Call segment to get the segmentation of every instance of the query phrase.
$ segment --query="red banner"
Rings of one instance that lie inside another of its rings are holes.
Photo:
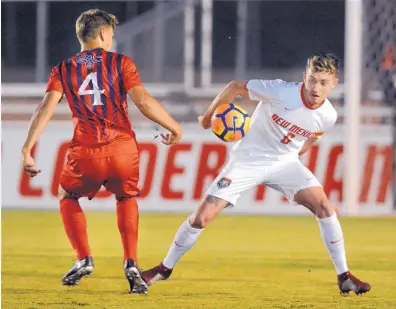
[[[202,130],[197,134],[186,131],[183,143],[169,147],[163,145],[152,139],[151,132],[137,132],[140,143],[141,157],[140,200],[146,209],[172,211],[189,210],[194,208],[203,196],[207,187],[220,171],[227,160],[228,144],[218,141],[210,132]],[[47,131],[31,153],[37,164],[43,171],[38,177],[31,179],[23,172],[20,161],[19,148],[25,134],[23,127],[16,125],[8,125],[3,128],[3,205],[7,207],[37,207],[52,208],[57,207],[57,196],[60,173],[66,157],[69,139],[65,125],[52,125],[55,129]],[[361,175],[355,176],[360,185],[359,201],[362,207],[375,212],[379,209],[391,210],[392,150],[387,138],[375,141],[368,138],[362,141],[360,158],[355,158],[361,162]],[[341,206],[343,199],[343,181],[342,172],[344,161],[342,141],[338,135],[328,134],[304,156],[303,161],[306,165],[318,178],[332,202]],[[242,207],[247,211],[272,212],[290,210],[296,207],[290,205],[275,191],[260,185],[241,200],[235,208]],[[107,204],[112,207],[113,201],[109,192],[101,191],[94,200],[97,206]],[[20,142],[17,146],[14,141]]]

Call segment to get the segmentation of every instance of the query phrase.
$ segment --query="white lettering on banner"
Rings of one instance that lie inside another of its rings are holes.
[[[140,183],[141,195],[139,202],[141,211],[190,211],[196,208],[206,189],[216,176],[227,159],[227,148],[232,145],[221,142],[209,131],[195,129],[185,130],[183,141],[177,145],[167,147],[152,139],[152,132],[148,130],[135,132],[140,142],[141,156],[141,176]],[[25,136],[27,124],[13,124],[5,123],[3,129],[3,207],[47,208],[58,209],[57,194],[60,174],[67,150],[72,131],[72,125],[55,123],[50,125],[32,153],[38,167],[42,168],[42,173],[36,178],[30,179],[22,170],[19,153],[21,144]],[[390,134],[379,134],[378,128],[375,135],[362,134],[360,158],[356,158],[362,163],[361,174],[359,178],[361,213],[387,213],[391,211],[392,151]],[[336,205],[342,206],[342,175],[343,153],[342,140],[343,134],[329,133],[303,157],[303,162],[318,178],[332,202]],[[304,208],[289,204],[278,192],[264,186],[260,186],[243,196],[231,212],[268,213],[308,213]],[[100,191],[93,201],[82,201],[83,206],[87,209],[114,209],[116,203],[108,191]]]

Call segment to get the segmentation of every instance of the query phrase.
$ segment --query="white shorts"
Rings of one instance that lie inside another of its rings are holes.
[[[294,203],[294,198],[296,193],[303,189],[311,187],[321,187],[320,183],[310,170],[303,165],[297,158],[293,158],[283,161],[259,161],[261,162],[242,160],[230,160],[207,190],[206,195],[214,196],[228,201],[230,204],[235,205],[239,197],[248,190],[253,188],[258,185],[264,184],[282,193],[288,199],[290,203]]]

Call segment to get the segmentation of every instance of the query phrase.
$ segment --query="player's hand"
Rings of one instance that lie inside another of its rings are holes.
[[[35,165],[35,162],[30,153],[23,153],[22,156],[22,162],[24,170],[30,177],[34,177],[38,175],[41,171],[42,170],[37,169]]]
[[[198,121],[201,126],[205,129],[209,129],[211,126],[211,117],[208,117],[204,115],[202,115],[198,117]]]
[[[334,210],[338,217],[339,215],[340,217],[341,213],[340,207],[336,206],[334,206]]]
[[[161,133],[162,143],[166,145],[170,145],[179,143],[180,137],[181,139],[181,134],[169,133],[165,134]]]

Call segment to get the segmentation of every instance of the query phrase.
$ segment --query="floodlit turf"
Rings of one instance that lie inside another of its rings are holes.
[[[87,212],[88,228],[96,267],[93,275],[81,281],[80,285],[74,288],[61,286],[60,277],[72,265],[73,253],[65,236],[58,212],[20,211],[2,210],[2,308],[63,308],[120,308],[195,308],[324,308],[328,309],[347,308],[382,308],[387,309],[396,308],[396,218],[341,218],[345,236],[349,265],[354,274],[372,284],[372,291],[362,296],[350,295],[346,297],[339,296],[334,269],[322,243],[316,221],[311,217],[233,216],[222,215],[204,232],[196,246],[181,260],[169,281],[160,282],[150,288],[148,296],[127,294],[128,283],[123,277],[121,244],[116,224],[115,214],[110,212],[97,213]],[[157,263],[164,257],[178,227],[186,215],[164,214],[142,214],[140,222],[140,267],[147,268]]]

